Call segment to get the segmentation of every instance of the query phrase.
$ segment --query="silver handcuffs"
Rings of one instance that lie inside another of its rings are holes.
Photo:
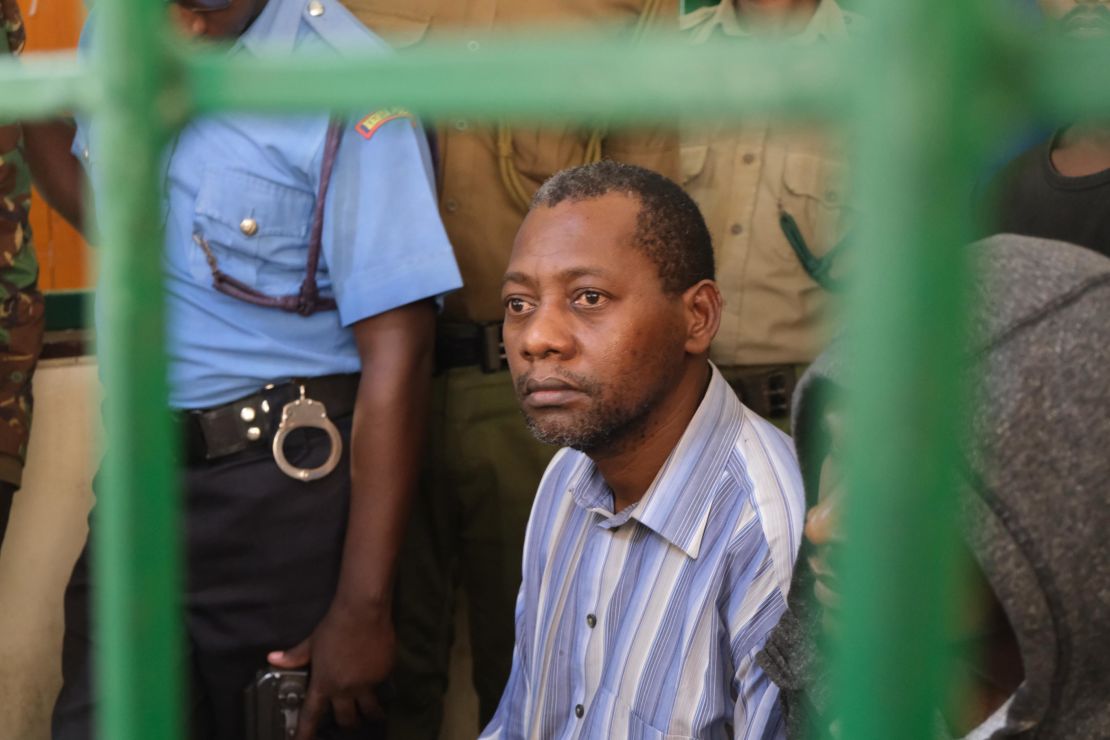
[[[307,398],[304,385],[300,385],[300,397],[286,404],[282,410],[281,420],[272,442],[273,457],[279,469],[289,477],[305,482],[316,480],[327,476],[337,467],[342,455],[342,439],[338,430],[328,417],[323,403]],[[289,433],[299,428],[313,428],[323,430],[330,439],[331,448],[327,460],[320,466],[309,469],[296,467],[287,460],[284,453],[284,443]]]

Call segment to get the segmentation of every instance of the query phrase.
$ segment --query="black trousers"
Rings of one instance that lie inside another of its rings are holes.
[[[335,421],[344,439],[344,456],[336,470],[324,479],[308,483],[293,480],[277,470],[267,446],[189,467],[184,471],[185,512],[184,523],[187,575],[183,604],[186,630],[186,666],[176,667],[189,677],[190,694],[186,701],[190,737],[196,740],[244,740],[244,689],[265,665],[268,651],[292,647],[308,636],[328,609],[335,592],[346,526],[350,485],[349,461],[350,417]],[[52,733],[54,740],[86,740],[92,737],[92,711],[97,691],[89,669],[96,652],[89,626],[90,588],[88,546],[76,564],[65,595],[65,633],[63,647],[63,687],[54,708]],[[328,440],[314,432],[295,432],[286,444],[286,458],[300,467],[315,467],[327,456]],[[355,732],[321,731],[324,738],[378,738],[381,733],[374,727]]]

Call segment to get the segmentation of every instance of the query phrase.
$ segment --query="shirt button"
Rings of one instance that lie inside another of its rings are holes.
[[[464,119],[459,119],[454,122],[454,128],[458,131],[463,132],[468,130],[469,126],[468,122]]]
[[[310,16],[317,17],[322,16],[325,11],[324,5],[318,0],[312,0],[308,5],[308,12]]]
[[[454,199],[448,198],[450,199],[445,200],[444,205],[445,208],[448,212],[453,213],[457,211],[459,207],[458,202]]]
[[[756,158],[755,154],[749,152],[743,155],[742,160],[745,164],[752,164]]]
[[[476,40],[469,40],[466,45],[467,49],[472,52],[477,52],[480,48],[480,43]]]
[[[733,223],[730,228],[730,233],[734,235],[740,235],[744,229],[742,224],[738,223]]]
[[[577,704],[574,709],[575,716],[578,718],[582,718],[584,715],[584,706],[581,704]]]
[[[839,194],[834,190],[826,190],[825,196],[827,201],[832,204],[836,204],[839,200]]]
[[[84,161],[88,162],[90,158],[90,153],[89,151],[86,147],[82,152],[82,157]]]
[[[597,621],[595,614],[588,614],[586,618],[586,622],[589,628],[593,629],[596,625]]]
[[[239,227],[243,234],[249,237],[254,235],[258,232],[259,226],[256,220],[248,217],[241,221]]]

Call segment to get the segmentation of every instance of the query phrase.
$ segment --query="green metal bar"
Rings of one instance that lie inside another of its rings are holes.
[[[60,112],[92,108],[99,98],[100,89],[92,75],[78,66],[73,54],[34,54],[25,62],[9,57],[0,57],[0,90],[4,91],[0,98],[0,120],[25,120],[48,117]]]
[[[781,45],[718,43],[693,48],[685,38],[652,37],[640,42],[591,43],[548,36],[489,40],[473,53],[462,43],[447,43],[396,56],[337,59],[227,57],[217,52],[183,58],[196,113],[231,109],[283,112],[315,108],[337,108],[355,112],[382,105],[404,105],[427,116],[463,115],[488,120],[504,117],[545,122],[601,120],[616,123],[645,123],[711,116],[736,117],[754,112],[828,117],[845,114],[850,92],[851,51],[834,46],[803,50]]]
[[[560,120],[669,121],[675,118],[740,117],[754,113],[850,117],[854,72],[873,65],[867,57],[844,50],[821,48],[800,50],[767,44],[725,42],[692,48],[684,38],[652,38],[640,43],[589,44],[580,39],[562,40],[545,37],[529,43],[504,38],[488,42],[478,54],[462,50],[462,44],[442,44],[399,56],[326,60],[295,57],[229,59],[221,52],[186,54],[177,47],[188,76],[189,94],[172,100],[174,117],[183,114],[191,98],[198,113],[234,109],[278,112],[331,107],[358,111],[379,100],[399,101],[428,115],[463,115],[493,118],[508,116],[558,116]],[[1110,69],[1110,45],[1040,40],[1018,32],[1004,39],[992,28],[989,43],[997,52],[988,62],[998,84],[990,95],[1018,102],[1029,109],[1064,116],[1110,114],[1110,76],[1075,74],[1074,69]],[[61,111],[92,110],[100,99],[102,85],[69,55],[34,54],[22,62],[0,58],[0,117],[7,120],[43,117]]]
[[[1103,41],[1081,41],[1073,39],[1056,39],[1046,43],[1026,45],[1018,42],[1010,54],[1010,59],[1026,58],[1028,89],[1014,88],[1014,93],[1027,100],[1034,110],[1051,112],[1063,120],[1110,116],[1110,73],[1110,44]]]
[[[92,73],[104,84],[104,104],[95,108],[94,145],[98,158],[101,267],[98,301],[106,329],[99,338],[99,356],[105,383],[104,420],[108,440],[93,531],[94,625],[100,653],[95,665],[98,693],[97,736],[114,740],[174,740],[182,736],[181,589],[177,489],[171,456],[173,445],[168,413],[163,319],[160,163],[169,132],[165,111],[174,94],[163,33],[165,6],[162,0],[98,0]]]
[[[884,63],[863,69],[859,96],[858,163],[861,244],[848,323],[854,368],[849,396],[849,457],[842,642],[834,647],[836,674],[831,685],[840,693],[841,737],[872,740],[931,740],[935,735],[942,685],[948,678],[941,650],[943,631],[958,583],[953,567],[956,464],[966,396],[957,378],[964,346],[966,247],[975,163],[989,125],[978,102],[988,66],[990,30],[968,3],[906,2],[874,4],[871,57]]]
[[[476,54],[455,43],[390,58],[337,61],[227,58],[218,52],[187,54],[162,39],[162,0],[99,0],[99,56],[91,70],[59,57],[0,62],[0,117],[22,118],[78,109],[97,116],[105,208],[102,221],[101,309],[109,328],[99,341],[107,385],[105,419],[110,441],[100,496],[95,557],[101,736],[115,740],[180,738],[179,557],[176,540],[177,508],[170,458],[173,440],[165,414],[158,161],[170,128],[187,114],[235,109],[279,112],[313,108],[364,110],[379,104],[405,104],[426,115],[554,121],[658,122],[767,113],[859,119],[860,204],[867,206],[852,319],[860,362],[851,431],[852,479],[845,585],[845,643],[838,660],[845,712],[843,738],[929,738],[943,672],[935,647],[954,580],[951,570],[952,465],[964,399],[957,378],[961,316],[967,184],[984,136],[1005,110],[1041,110],[1063,118],[1110,113],[1109,77],[1072,71],[1110,68],[1110,50],[1003,35],[969,3],[875,2],[870,46],[857,56],[847,50],[726,43],[691,49],[682,38],[604,45],[562,40],[487,41]]]

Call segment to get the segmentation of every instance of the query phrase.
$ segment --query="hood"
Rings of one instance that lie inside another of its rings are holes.
[[[971,325],[975,339],[972,367],[981,381],[966,474],[968,485],[963,502],[969,544],[1012,624],[1020,645],[1026,677],[1010,708],[1006,735],[1042,738],[1110,738],[1110,513],[1110,260],[1092,251],[1055,242],[1005,235],[975,245],[983,272]]]
[[[972,245],[979,276],[974,288],[969,368],[979,383],[963,475],[966,483],[960,497],[968,544],[1008,616],[1021,648],[1026,678],[1010,705],[1005,728],[992,737],[1071,739],[1110,737],[1110,547],[1106,544],[1110,531],[1110,259],[1074,245],[1003,234]],[[806,715],[824,708],[826,691],[822,688],[811,639],[817,621],[809,603],[813,579],[800,558],[790,597],[791,613],[771,636],[759,662],[783,689],[792,736],[801,736]],[[795,393],[794,430],[808,496],[816,497],[818,469],[826,451],[820,421],[827,396],[845,375],[841,353],[835,345],[818,359],[800,381]]]

